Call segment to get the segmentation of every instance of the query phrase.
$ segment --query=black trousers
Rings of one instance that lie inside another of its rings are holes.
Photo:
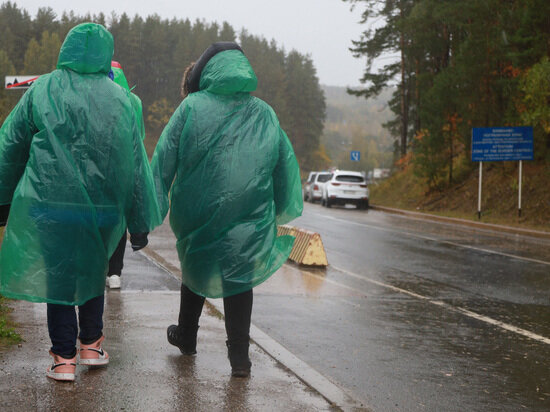
[[[119,275],[120,277],[123,267],[123,263],[125,251],[127,240],[127,229],[123,235],[117,247],[114,252],[109,261],[109,265],[108,276],[115,275]]]
[[[253,293],[251,288],[249,291],[224,298],[224,305],[225,325],[227,336],[228,344],[248,344],[249,340],[249,334],[253,301]],[[196,294],[182,284],[181,288],[180,309],[178,322],[180,327],[193,329],[198,327],[200,317],[205,299],[204,297]]]

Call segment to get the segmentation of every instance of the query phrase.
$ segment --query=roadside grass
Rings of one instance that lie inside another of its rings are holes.
[[[0,352],[4,348],[22,342],[23,340],[20,335],[15,332],[13,323],[9,320],[8,315],[11,310],[6,304],[6,299],[0,296]]]
[[[542,162],[524,162],[522,184],[522,212],[520,217],[518,211],[518,162],[492,162],[483,165],[481,220],[478,220],[478,169],[471,170],[467,173],[462,170],[459,182],[440,189],[430,189],[423,180],[414,175],[412,166],[408,166],[382,182],[370,185],[371,204],[475,221],[546,231],[550,231],[550,166]]]

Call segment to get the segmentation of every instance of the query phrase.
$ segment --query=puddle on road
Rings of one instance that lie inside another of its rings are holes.
[[[263,294],[269,294],[296,295],[316,298],[324,296],[359,296],[363,294],[327,281],[326,277],[327,273],[325,268],[310,268],[288,263],[280,268],[274,275],[265,282],[255,288],[255,292]]]

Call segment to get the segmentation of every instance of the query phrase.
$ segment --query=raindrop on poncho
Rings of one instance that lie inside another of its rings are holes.
[[[115,249],[126,227],[133,233],[148,232],[161,222],[151,172],[143,145],[138,120],[128,92],[108,78],[113,51],[113,37],[101,25],[85,23],[74,27],[68,34],[61,48],[56,70],[40,77],[24,95],[8,117],[0,130],[0,205],[12,203],[0,256],[0,292],[5,296],[33,301],[76,305],[103,294],[109,258]]]
[[[284,224],[301,215],[303,209],[299,168],[290,142],[271,107],[261,100],[250,95],[257,85],[257,79],[245,55],[240,50],[226,50],[214,55],[203,68],[200,80],[200,91],[188,95],[177,109],[160,137],[152,162],[152,167],[162,215],[165,216],[170,208],[170,223],[177,240],[177,249],[181,265],[183,283],[197,294],[213,298],[224,297],[247,291],[269,278],[288,259],[295,238],[288,236],[277,237],[277,224]]]

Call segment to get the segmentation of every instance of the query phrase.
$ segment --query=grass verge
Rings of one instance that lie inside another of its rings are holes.
[[[6,299],[0,296],[0,350],[9,346],[19,343],[23,340],[19,334],[14,330],[12,322],[9,319],[9,313],[11,310],[6,304]]]
[[[13,325],[10,321],[8,317],[9,313],[11,310],[6,304],[6,299],[0,296],[0,350],[11,345],[16,344],[22,341],[22,338],[14,331]],[[0,248],[3,238],[4,228],[0,226]]]
[[[517,162],[494,162],[483,166],[481,219],[478,219],[477,209],[478,203],[478,169],[470,171],[460,182],[437,190],[429,188],[423,180],[414,175],[411,166],[397,172],[388,179],[376,184],[369,185],[372,204],[389,207],[475,221],[543,231],[550,231],[550,165],[534,162],[525,164],[522,182],[522,212],[520,217],[518,211],[518,175]]]

